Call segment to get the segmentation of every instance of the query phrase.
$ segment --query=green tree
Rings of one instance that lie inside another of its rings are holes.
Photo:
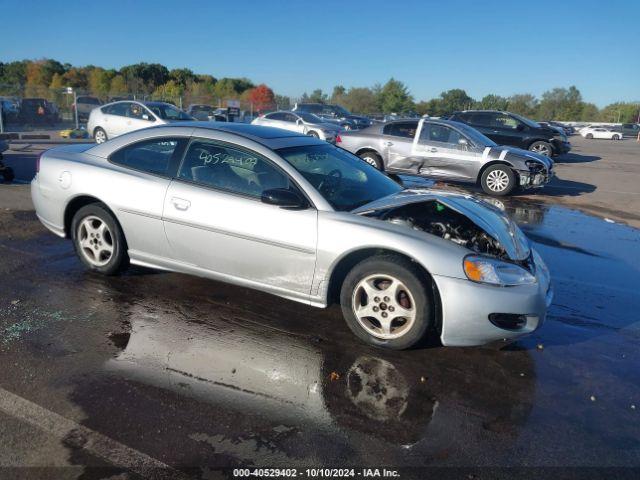
[[[475,102],[463,89],[451,89],[440,94],[440,115],[445,115],[453,113],[455,111],[468,109],[472,107]]]
[[[378,100],[372,89],[365,87],[351,87],[342,97],[342,102],[334,102],[340,104],[352,112],[356,112],[362,114],[370,114],[378,112]]]
[[[594,103],[588,103],[584,102],[582,106],[582,110],[578,120],[583,121],[595,121],[600,117],[600,112],[598,108]]]
[[[88,74],[88,89],[91,93],[105,99],[109,92],[111,81],[114,75],[114,71],[107,71],[99,67],[93,67]]]
[[[312,103],[327,103],[329,99],[327,94],[326,94],[320,89],[315,89],[308,97],[308,101]]]
[[[605,106],[600,113],[600,120],[606,122],[637,123],[640,116],[640,102],[618,102]]]
[[[476,107],[480,109],[495,110],[506,111],[509,107],[509,102],[507,98],[497,95],[489,94],[484,96],[480,101],[476,103]]]
[[[287,110],[291,109],[291,102],[290,97],[276,94],[275,97],[276,108],[282,110]]]
[[[580,118],[583,104],[581,95],[579,91],[574,85],[568,88],[555,88],[543,93],[539,106],[537,114],[537,118],[541,120],[573,120]]]
[[[391,78],[381,89],[378,96],[378,103],[384,113],[400,113],[409,110],[413,108],[413,99],[408,90],[405,84],[393,78]]]
[[[117,96],[127,94],[128,90],[127,85],[125,79],[122,75],[117,75],[112,78],[110,83],[109,94],[112,96]]]
[[[510,112],[522,115],[523,116],[533,118],[537,118],[538,101],[534,95],[526,93],[528,94],[515,94],[508,98],[508,108]]]
[[[184,89],[188,84],[197,80],[197,76],[193,72],[192,70],[185,68],[179,69],[174,69],[169,72],[169,79],[182,86]]]

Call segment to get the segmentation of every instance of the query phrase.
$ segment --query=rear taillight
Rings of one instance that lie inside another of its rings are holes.
[[[341,137],[339,134],[336,137],[335,141],[336,143],[340,143],[342,142]]]

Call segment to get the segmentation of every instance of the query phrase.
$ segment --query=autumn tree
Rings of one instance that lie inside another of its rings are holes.
[[[265,111],[273,109],[275,104],[275,96],[273,90],[264,84],[261,84],[256,87],[247,91],[247,101],[253,105],[253,110],[261,113]]]

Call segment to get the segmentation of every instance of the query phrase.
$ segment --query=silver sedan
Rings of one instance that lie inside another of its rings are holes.
[[[129,263],[170,271],[182,272],[245,286],[318,307],[340,302],[346,323],[359,338],[373,345],[398,349],[411,347],[428,335],[438,335],[444,345],[475,345],[528,334],[542,325],[551,297],[549,274],[545,264],[518,227],[494,207],[466,195],[425,190],[407,190],[381,172],[346,151],[312,137],[278,129],[239,124],[217,124],[193,122],[156,127],[127,134],[96,146],[73,144],[44,152],[30,190],[39,220],[56,235],[71,238],[81,261],[91,270],[110,275],[121,272]]]
[[[313,114],[304,112],[277,111],[258,117],[252,121],[252,124],[257,125],[275,127],[312,136],[333,143],[335,142],[337,135],[341,132],[341,127],[335,123],[328,122]]]

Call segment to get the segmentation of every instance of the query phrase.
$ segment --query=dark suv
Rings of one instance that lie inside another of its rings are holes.
[[[554,129],[541,126],[537,123],[524,117],[508,112],[488,110],[469,110],[460,112],[455,112],[449,119],[470,125],[500,145],[508,145],[533,151],[550,157],[556,155],[568,153],[571,147],[566,135]]]
[[[353,114],[339,105],[324,104],[318,103],[299,103],[294,106],[293,111],[311,113],[331,122],[341,124],[339,125],[348,130],[353,129],[361,129],[371,126],[373,122],[367,117]]]

